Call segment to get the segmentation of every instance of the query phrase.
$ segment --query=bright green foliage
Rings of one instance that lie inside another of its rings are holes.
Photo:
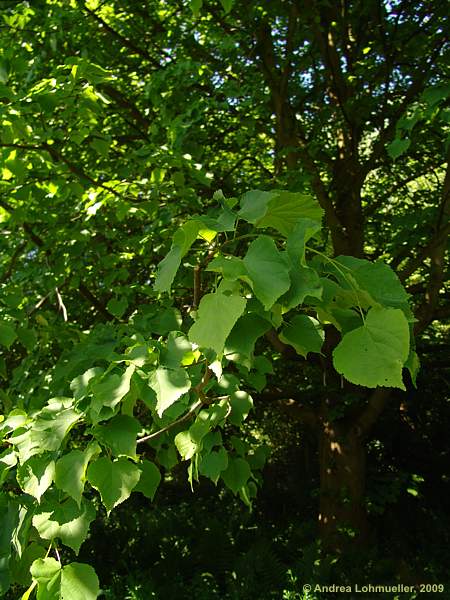
[[[86,469],[92,457],[101,451],[99,445],[95,443],[83,451],[77,450],[73,450],[62,456],[56,463],[55,468],[54,481],[57,488],[64,491],[80,505],[84,489]]]
[[[111,461],[108,457],[103,457],[90,464],[87,473],[87,479],[92,486],[99,491],[103,503],[108,513],[116,506],[128,498],[134,488],[139,480],[140,476],[139,468],[124,458],[120,458],[115,461]]]
[[[296,315],[289,324],[282,329],[280,335],[280,340],[293,346],[298,354],[306,358],[309,352],[313,352],[320,353],[324,338],[324,332],[319,323],[316,319],[303,315]]]
[[[36,457],[31,458],[19,467],[17,471],[17,481],[24,492],[36,498],[39,502],[42,496],[50,486],[54,477],[55,465],[54,461],[49,462],[47,458]]]
[[[248,368],[252,367],[253,361],[255,343],[260,337],[270,329],[270,323],[265,319],[256,313],[248,313],[237,320],[226,341],[224,354],[227,359],[238,363]]]
[[[200,473],[210,479],[211,479],[216,485],[222,472],[226,470],[228,466],[228,455],[225,449],[223,448],[217,451],[214,450],[204,456],[203,460],[200,462],[199,469]]]
[[[147,460],[143,460],[139,465],[141,472],[140,478],[137,484],[134,488],[134,491],[139,491],[152,501],[161,480],[161,474],[157,467],[151,462]]]
[[[99,426],[94,430],[94,434],[98,441],[110,448],[113,455],[117,457],[124,456],[132,458],[136,458],[136,445],[137,435],[141,429],[141,426],[137,420],[130,416],[121,414],[108,421],[107,425],[103,426]]]
[[[188,463],[188,478],[192,488],[200,475],[226,486],[251,508],[267,455],[263,448],[254,450],[234,435],[229,446],[220,433],[227,424],[240,428],[254,406],[245,385],[262,390],[273,367],[267,357],[258,353],[260,341],[269,331],[304,357],[322,353],[326,329],[332,322],[342,336],[332,355],[336,371],[349,381],[364,387],[389,386],[403,388],[402,369],[407,366],[414,375],[417,365],[411,352],[408,296],[387,264],[348,257],[331,258],[316,248],[321,232],[321,209],[310,196],[293,193],[256,191],[245,194],[239,204],[222,205],[214,214],[190,220],[175,233],[172,249],[161,263],[155,285],[158,291],[168,291],[192,243],[199,237],[209,253],[202,297],[197,311],[180,318],[180,313],[170,308],[138,312],[129,323],[95,331],[72,350],[69,361],[59,363],[53,372],[55,390],[63,389],[65,395],[54,395],[36,411],[13,411],[0,425],[0,431],[11,447],[1,455],[1,477],[6,481],[14,477],[25,494],[34,497],[39,503],[28,519],[39,545],[34,549],[25,541],[23,551],[38,558],[46,544],[62,544],[78,552],[96,515],[94,505],[86,496],[87,489],[96,489],[108,514],[136,491],[152,501],[162,478],[159,466],[169,469],[180,459]],[[39,598],[94,597],[99,587],[89,567],[75,563],[63,567],[51,558],[36,559],[31,570]],[[8,515],[5,532],[16,531],[18,504],[1,495]],[[139,458],[139,437],[146,436],[155,449],[157,464]],[[119,317],[124,307],[117,302],[108,308]],[[89,444],[74,443],[80,433],[91,437]],[[144,423],[139,416],[143,406],[148,413]],[[8,561],[10,548],[1,550]],[[234,364],[240,377],[229,371]],[[7,570],[3,586],[9,586]]]
[[[235,493],[237,493],[243,489],[246,485],[251,476],[251,470],[248,462],[241,458],[230,459],[227,469],[222,473],[222,477],[227,486]]]
[[[336,370],[341,373],[351,382],[371,388],[379,387],[398,387],[405,390],[402,378],[402,369],[405,365],[409,354],[409,327],[405,316],[401,310],[385,308],[381,309],[372,308],[368,313],[363,326],[346,333],[342,340],[333,353],[333,360]]]
[[[273,240],[266,236],[259,236],[256,240],[251,243],[243,261],[249,275],[255,296],[259,299],[267,310],[272,307],[276,300],[285,292],[289,289],[290,283],[288,265],[284,257],[278,250]]]
[[[91,502],[84,500],[79,507],[76,502],[70,498],[58,506],[54,501],[43,502],[33,516],[32,523],[42,539],[52,541],[57,538],[65,545],[73,549],[77,554],[87,535],[90,523],[95,519],[96,512]]]
[[[292,232],[299,220],[305,218],[320,222],[323,215],[323,211],[314,199],[310,195],[275,190],[270,192],[255,190],[245,194],[242,198],[240,211],[238,212],[238,216],[259,228],[271,227],[275,229],[285,236]]]
[[[13,327],[5,323],[0,323],[0,343],[7,347],[9,349],[12,344],[16,339],[17,335]]]
[[[158,367],[151,375],[149,381],[149,386],[155,391],[157,399],[156,407],[156,411],[160,417],[164,412],[167,409],[190,389],[191,383],[185,370],[181,368],[177,369],[169,369]]]
[[[34,562],[31,567],[31,572],[33,579],[37,584],[37,598],[40,600],[95,600],[99,593],[99,584],[98,579],[93,569],[88,565],[75,562],[62,567],[60,563],[54,559],[50,558],[39,559]]]
[[[199,306],[197,319],[189,331],[189,340],[200,348],[210,348],[218,354],[222,353],[227,338],[239,317],[243,314],[246,305],[246,301],[243,297],[216,292],[217,293],[205,295],[202,299]]]
[[[409,296],[402,285],[394,271],[385,264],[381,262],[372,263],[366,260],[359,259],[352,257],[338,257],[335,262],[343,266],[345,270],[342,275],[338,274],[337,275],[343,285],[347,279],[350,286],[353,285],[355,290],[361,290],[362,294],[368,293],[372,299],[371,304],[378,303],[382,306],[403,307],[407,307]]]
[[[403,367],[415,378],[419,366],[411,334],[413,320],[409,296],[388,263],[402,267],[418,248],[435,250],[441,237],[431,238],[446,218],[440,195],[447,149],[449,88],[439,71],[447,61],[441,38],[449,17],[442,2],[420,2],[410,11],[404,2],[352,2],[342,15],[334,3],[314,1],[296,11],[298,3],[189,0],[171,8],[171,3],[118,1],[6,2],[0,30],[0,227],[0,390],[2,451],[0,455],[0,590],[5,592],[13,580],[11,566],[19,555],[36,558],[30,571],[40,599],[90,600],[99,594],[98,580],[88,565],[63,565],[46,554],[62,543],[77,552],[87,535],[97,491],[108,513],[136,491],[153,500],[164,473],[180,460],[186,461],[192,487],[200,474],[227,487],[250,506],[267,456],[263,450],[251,451],[237,433],[254,406],[249,390],[263,391],[276,354],[265,337],[284,342],[307,359],[325,352],[324,336],[330,329],[339,339],[332,360],[339,376],[362,387],[391,386],[404,389]],[[194,311],[193,266],[202,272],[198,309]],[[415,273],[424,295],[428,260],[419,260]],[[154,463],[144,459],[150,445]],[[351,253],[369,260],[335,254]]]

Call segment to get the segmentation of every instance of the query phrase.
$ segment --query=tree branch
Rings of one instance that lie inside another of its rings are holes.
[[[111,314],[104,304],[97,299],[82,281],[79,285],[79,290],[82,295],[89,301],[91,305],[95,307],[99,313],[103,315],[107,320],[114,320],[118,318]]]
[[[194,416],[195,412],[199,408],[204,404],[203,400],[199,399],[191,408],[186,414],[171,423],[159,430],[143,437],[138,439],[136,443],[140,444],[156,438],[180,424],[187,421]]]
[[[110,313],[107,309],[91,292],[84,283],[80,283],[79,288],[81,293],[103,316],[109,320],[117,318]],[[24,230],[37,247],[41,249],[45,247],[45,243],[41,237],[33,232],[31,225],[27,223],[23,223],[22,226]],[[0,199],[0,206],[12,215],[14,212],[14,208],[5,201]],[[52,290],[44,299],[44,302],[53,292]],[[61,305],[60,308],[62,310]]]
[[[15,265],[19,257],[25,248],[28,242],[23,242],[18,245],[12,256],[7,269],[3,275],[0,279],[0,283],[4,283],[10,278],[15,267]]]
[[[368,434],[371,428],[376,422],[384,409],[392,392],[391,388],[378,387],[371,393],[366,406],[356,420],[355,425],[361,437],[366,437]]]
[[[414,329],[416,334],[422,331],[432,322],[439,300],[439,294],[444,282],[445,258],[447,248],[448,236],[450,232],[450,148],[448,148],[447,155],[447,167],[443,185],[442,196],[442,201],[436,227],[437,231],[434,237],[434,244],[429,253],[430,263],[429,277],[423,301],[417,309],[415,314],[418,320],[415,325]]]
[[[361,172],[366,175],[374,169],[379,159],[385,151],[385,147],[388,141],[392,139],[398,120],[404,113],[409,105],[423,90],[429,74],[429,70],[440,52],[445,41],[437,45],[429,57],[426,57],[422,64],[417,68],[412,82],[405,94],[403,100],[391,116],[387,125],[383,127],[374,146],[371,154],[367,160],[361,166]],[[383,119],[385,118],[385,111],[382,111]]]
[[[143,49],[138,46],[128,38],[118,32],[112,27],[101,17],[95,12],[84,5],[83,10],[87,13],[94,19],[107,31],[114,37],[120,41],[122,45],[130,50],[134,53],[149,61],[152,65],[158,68],[161,67],[160,63],[151,56],[147,51]]]

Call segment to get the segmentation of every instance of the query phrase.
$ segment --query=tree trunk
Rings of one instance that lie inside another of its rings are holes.
[[[349,427],[339,422],[332,422],[324,421],[319,429],[320,500],[319,517],[319,526],[320,536],[325,549],[331,552],[341,554],[350,543],[364,544],[367,536],[368,530],[364,499],[365,477],[365,445],[357,427],[353,426]]]

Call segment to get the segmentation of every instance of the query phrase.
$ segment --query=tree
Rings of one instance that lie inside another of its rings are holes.
[[[244,386],[256,388],[254,399],[285,398],[284,410],[315,429],[319,442],[321,482],[320,521],[323,538],[331,549],[343,549],[342,526],[365,534],[364,483],[365,441],[399,379],[398,365],[406,364],[414,380],[419,361],[405,334],[405,321],[413,322],[402,286],[381,259],[396,269],[415,303],[416,334],[448,314],[444,283],[449,206],[447,46],[448,15],[443,2],[428,1],[411,8],[406,2],[272,2],[268,5],[233,2],[178,3],[73,1],[4,3],[0,65],[2,179],[0,205],[4,235],[0,243],[2,296],[0,338],[5,350],[0,365],[7,388],[2,393],[6,446],[2,460],[8,520],[5,531],[23,532],[22,551],[30,547],[21,520],[27,496],[19,495],[14,479],[18,455],[17,482],[23,492],[43,501],[37,513],[26,516],[43,540],[59,539],[76,550],[81,542],[51,520],[52,482],[68,496],[65,518],[79,519],[86,533],[93,507],[81,499],[85,477],[100,494],[108,511],[135,489],[153,497],[160,475],[147,459],[135,464],[136,440],[142,425],[158,464],[169,469],[179,455],[190,462],[191,480],[200,472],[217,481],[219,476],[249,504],[254,493],[250,468],[262,469],[265,452],[253,459],[235,446],[229,458],[212,427],[229,420],[236,426],[252,406]],[[350,343],[358,350],[367,331],[379,330],[380,324],[396,334],[382,345],[397,367],[386,383],[354,372],[345,357]],[[304,394],[276,379],[277,390],[261,389],[272,350],[282,354],[284,366],[292,364],[301,380],[302,357],[319,350],[317,396],[304,402]],[[237,322],[253,341],[264,334],[268,345],[254,364],[252,345],[234,350],[238,372],[220,378],[219,366],[208,348],[220,355]],[[59,567],[33,542],[25,560],[36,559],[34,582],[53,580],[61,587],[86,574],[84,566]],[[202,322],[216,312],[229,321],[211,338]],[[180,265],[173,303],[163,294]],[[81,475],[75,487],[62,476],[68,465]],[[295,260],[305,278],[294,280],[286,260]],[[243,289],[266,310],[248,308]],[[206,253],[193,243],[199,236],[212,245]],[[119,496],[104,481],[125,483]],[[198,308],[198,320],[189,322],[188,305]],[[276,276],[268,284],[263,276],[269,263]],[[222,277],[221,292],[210,292],[215,277]],[[62,450],[74,426],[77,440]],[[1,553],[10,561],[9,539]],[[301,302],[304,306],[296,317],[290,312]],[[150,287],[163,258],[155,289]]]

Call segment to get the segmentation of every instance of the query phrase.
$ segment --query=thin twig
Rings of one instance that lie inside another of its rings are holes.
[[[62,313],[64,321],[67,322],[68,320],[68,316],[66,307],[64,303],[61,295],[58,289],[58,287],[55,287],[55,290],[58,302],[58,306]]]
[[[139,444],[148,441],[157,437],[181,423],[182,423],[190,419],[194,414],[196,410],[204,404],[204,400],[199,399],[191,408],[186,414],[159,430],[151,434],[145,436],[137,440],[137,444]]]
[[[36,303],[30,311],[29,310],[28,316],[30,316],[38,310],[54,292],[54,290],[51,290]]]

